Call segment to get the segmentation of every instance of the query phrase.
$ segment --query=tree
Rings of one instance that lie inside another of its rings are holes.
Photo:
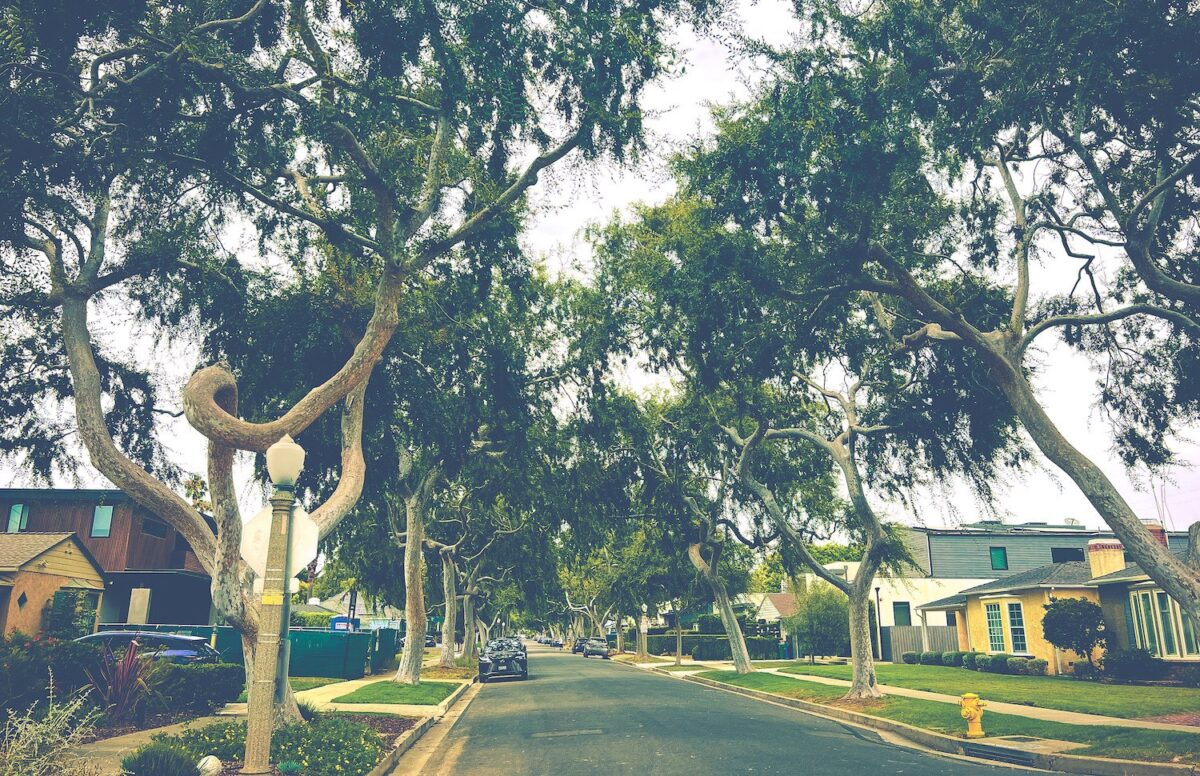
[[[1103,612],[1099,605],[1086,599],[1078,598],[1056,598],[1044,606],[1045,612],[1042,621],[1043,631],[1046,639],[1058,649],[1071,650],[1087,658],[1089,665],[1093,665],[1093,651],[1106,642]]]
[[[775,551],[769,551],[761,558],[751,571],[748,588],[748,592],[761,593],[777,593],[784,589],[786,574],[779,553]]]
[[[797,612],[782,621],[786,632],[794,634],[798,644],[798,655],[808,655],[813,663],[816,656],[843,655],[850,651],[851,646],[847,598],[829,584],[822,581],[818,581],[795,592]]]
[[[213,581],[213,606],[241,632],[248,671],[254,662],[258,612],[250,575],[238,555],[241,524],[231,466],[237,451],[260,453],[286,433],[310,447],[325,415],[340,405],[339,454],[328,469],[307,471],[302,492],[321,484],[326,497],[311,513],[326,535],[352,510],[364,486],[363,423],[367,382],[394,338],[407,292],[433,264],[459,253],[493,229],[513,231],[512,213],[542,172],[576,150],[586,158],[622,157],[641,144],[640,95],[670,61],[662,21],[707,16],[705,4],[619,2],[535,10],[520,2],[460,3],[382,0],[340,7],[258,1],[231,12],[221,3],[123,7],[103,2],[65,20],[52,8],[21,9],[6,47],[20,75],[6,93],[15,118],[0,135],[6,166],[0,236],[3,241],[5,360],[21,376],[9,397],[26,422],[20,438],[6,438],[3,450],[26,455],[42,475],[69,459],[67,422],[41,410],[46,405],[69,409],[91,462],[105,477],[183,534]],[[209,440],[208,480],[217,532],[173,487],[177,476],[153,435],[159,400],[155,375],[106,356],[89,316],[106,316],[113,302],[165,342],[192,342],[199,332],[208,365],[191,376],[180,399],[187,422]],[[302,282],[315,274],[342,288],[337,348],[273,353],[279,332],[290,334],[316,310]],[[255,229],[262,255],[242,257],[221,250],[218,231],[234,220]],[[279,376],[303,374],[302,361],[316,379],[280,384]],[[291,317],[254,314],[290,302]],[[299,717],[287,693],[279,715]],[[288,265],[281,274],[266,269],[281,255]],[[263,366],[274,358],[288,367],[275,373]]]

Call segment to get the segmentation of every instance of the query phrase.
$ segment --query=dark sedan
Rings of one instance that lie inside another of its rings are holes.
[[[586,644],[589,639],[582,637],[576,639],[572,647],[572,653],[577,654],[582,653]]]
[[[112,652],[127,648],[131,642],[137,641],[140,655],[167,660],[174,663],[217,663],[221,660],[219,652],[210,646],[205,637],[153,632],[129,631],[103,631],[76,639],[80,643],[106,645]]]
[[[516,647],[507,639],[499,639],[488,642],[481,653],[478,662],[479,681],[483,684],[493,678],[506,676],[524,679],[528,678],[528,659],[525,651]]]
[[[581,652],[585,658],[593,656],[599,656],[609,660],[610,654],[609,646],[607,640],[598,638],[594,638],[587,640]]]

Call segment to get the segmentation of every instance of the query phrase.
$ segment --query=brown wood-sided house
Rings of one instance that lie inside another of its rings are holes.
[[[42,631],[44,612],[57,595],[66,591],[79,591],[83,593],[88,611],[93,613],[93,623],[98,615],[105,589],[103,572],[87,550],[72,533],[60,532],[38,533],[0,533],[0,636],[6,637],[15,631],[34,636]]]
[[[186,540],[170,526],[117,490],[59,489],[0,489],[0,534],[51,533],[72,534],[104,573],[104,589],[99,621],[105,623],[209,624],[214,622],[209,579]]]

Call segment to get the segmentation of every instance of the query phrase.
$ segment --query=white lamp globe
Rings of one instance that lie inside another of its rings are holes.
[[[269,476],[276,487],[291,488],[295,483],[303,467],[305,456],[305,450],[292,440],[290,436],[285,434],[279,441],[269,447],[266,452],[266,460]]]

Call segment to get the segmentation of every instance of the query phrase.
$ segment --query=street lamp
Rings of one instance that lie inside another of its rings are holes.
[[[279,694],[280,666],[284,667],[282,681],[286,682],[286,656],[282,647],[286,647],[288,582],[290,536],[294,498],[293,487],[303,467],[305,452],[288,434],[266,450],[267,470],[275,487],[270,500],[272,512],[252,681],[249,689],[246,746],[242,775],[271,774],[270,755],[274,705]]]

